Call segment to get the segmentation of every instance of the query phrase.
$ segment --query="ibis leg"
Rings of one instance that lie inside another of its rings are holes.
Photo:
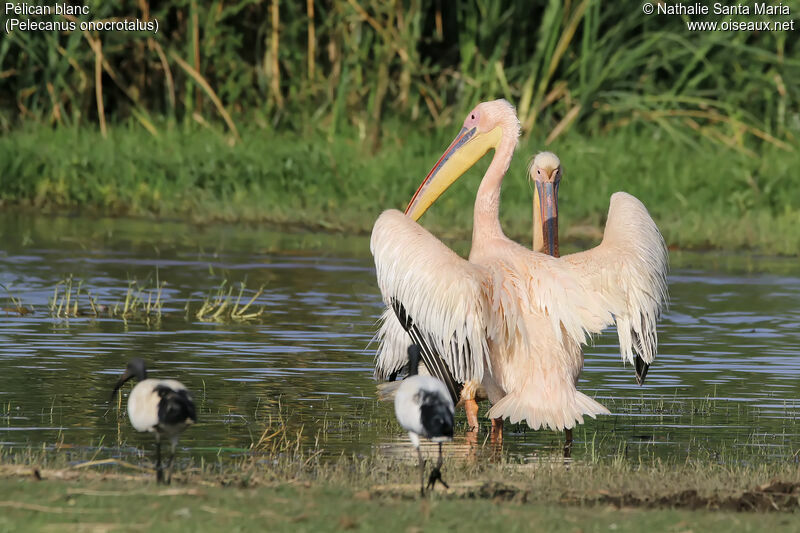
[[[441,474],[441,466],[443,465],[442,444],[440,441],[438,444],[438,460],[436,465],[432,471],[429,477],[428,484],[429,489],[433,490],[437,481],[439,482],[447,488],[450,486],[442,479]]]
[[[424,497],[425,493],[424,476],[425,478],[425,462],[422,455],[421,449],[418,446],[417,449],[419,460],[420,476],[421,484],[420,486],[421,496]]]
[[[171,484],[171,479],[173,462],[175,454],[175,447],[176,449],[175,443],[171,443],[171,452],[169,457],[167,461],[166,469],[167,471],[165,484]]]
[[[156,463],[157,483],[164,483],[164,476],[161,461],[161,444],[160,439],[156,439]]]

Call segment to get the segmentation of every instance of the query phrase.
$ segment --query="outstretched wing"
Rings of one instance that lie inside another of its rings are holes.
[[[371,248],[375,261],[378,284],[385,303],[394,313],[400,326],[422,350],[423,361],[431,373],[447,384],[447,372],[455,382],[481,381],[485,369],[490,369],[486,332],[486,309],[488,305],[486,275],[482,268],[472,264],[458,256],[421,226],[397,210],[390,210],[383,213],[374,224],[371,240]],[[388,310],[383,317],[384,321],[377,336],[380,342],[377,365],[385,369],[379,373],[387,375],[402,367],[401,358],[407,357],[402,345],[400,332],[387,316]],[[438,368],[437,358],[444,365],[444,369]]]
[[[619,335],[621,354],[624,361],[634,364],[638,383],[643,384],[649,366],[657,355],[657,334],[656,323],[668,299],[666,278],[668,267],[667,249],[660,232],[643,204],[636,198],[624,192],[619,192],[612,195],[603,239],[600,245],[590,250],[561,257],[564,261],[571,265],[587,285],[587,290],[597,293],[606,303],[614,317]]]
[[[392,306],[386,309],[379,320],[381,325],[373,340],[380,339],[380,344],[376,354],[374,376],[377,380],[386,381],[394,381],[398,374],[409,364],[409,351],[412,345],[416,344],[420,350],[421,363],[418,368],[418,372],[423,375],[433,375],[446,384],[454,402],[458,402],[463,385],[456,381],[446,364],[435,350],[430,349],[433,343],[427,339],[408,316],[404,308],[398,301],[394,300]],[[379,392],[379,396],[389,396],[390,394]],[[391,390],[391,387],[385,387],[384,390]],[[432,372],[427,369],[432,368]]]

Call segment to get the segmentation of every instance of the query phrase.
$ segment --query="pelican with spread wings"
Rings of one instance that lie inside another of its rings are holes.
[[[371,240],[378,282],[387,309],[378,336],[377,376],[387,376],[405,366],[408,341],[419,345],[426,368],[446,384],[454,400],[473,404],[475,391],[481,383],[493,405],[488,414],[494,420],[526,421],[532,429],[570,430],[587,415],[609,414],[606,408],[575,388],[584,363],[581,348],[589,336],[616,322],[623,360],[634,364],[638,381],[642,381],[657,352],[656,322],[666,298],[667,257],[663,239],[643,204],[627,193],[613,194],[603,241],[594,249],[561,257],[557,256],[557,194],[560,172],[546,172],[535,182],[542,232],[541,248],[553,256],[529,250],[504,236],[499,221],[500,187],[518,141],[519,123],[512,106],[504,100],[480,103],[467,117],[460,132],[419,187],[404,214],[395,210],[385,211],[375,223]],[[493,148],[495,153],[479,187],[475,202],[472,248],[468,260],[462,259],[416,222],[435,200],[470,167]]]

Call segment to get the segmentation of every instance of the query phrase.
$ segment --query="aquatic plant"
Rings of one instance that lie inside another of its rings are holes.
[[[56,284],[53,289],[53,295],[49,300],[49,314],[55,318],[102,317],[139,321],[149,324],[151,320],[159,321],[168,314],[163,310],[166,303],[163,291],[168,282],[160,279],[157,269],[153,278],[147,277],[143,280],[129,279],[124,295],[114,303],[99,302],[89,286],[81,279],[75,279],[71,274]],[[234,285],[224,277],[217,287],[212,289],[197,309],[193,308],[191,299],[173,301],[173,305],[183,306],[187,320],[193,317],[206,322],[239,322],[257,320],[261,318],[264,312],[264,308],[253,309],[254,302],[264,293],[264,285],[255,291],[245,303],[243,299],[248,291],[245,280],[239,283],[238,291],[234,294]]]
[[[246,288],[245,281],[240,282],[238,293],[234,296],[234,287],[227,279],[223,279],[219,286],[207,296],[194,315],[198,320],[215,322],[236,321],[245,321],[258,319],[263,313],[263,307],[253,312],[247,312],[255,301],[263,294],[264,286],[262,285],[245,304],[241,305]],[[188,300],[185,309],[188,317],[190,310]]]
[[[87,316],[105,316],[126,319],[148,320],[152,318],[159,319],[162,315],[162,291],[167,282],[158,282],[158,272],[154,284],[147,280],[141,283],[134,279],[129,280],[124,299],[111,305],[99,303],[89,287],[84,287],[84,280],[79,280],[75,283],[72,275],[68,276],[54,286],[53,295],[49,302],[50,315],[56,318],[65,318]],[[82,293],[86,302],[83,306],[80,305]]]
[[[0,283],[0,287],[5,291],[7,297],[11,304],[1,308],[0,311],[9,314],[20,316],[25,316],[33,312],[34,310],[33,306],[24,306],[21,300],[13,294],[9,288]]]

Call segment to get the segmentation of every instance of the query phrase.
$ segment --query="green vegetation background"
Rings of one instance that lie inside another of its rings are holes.
[[[0,41],[0,205],[40,210],[191,218],[195,220],[274,221],[366,233],[381,209],[403,208],[427,171],[456,132],[465,113],[478,101],[503,97],[517,105],[524,136],[504,188],[502,214],[507,233],[524,241],[530,240],[530,190],[524,167],[535,152],[547,148],[559,154],[566,170],[560,198],[564,239],[598,240],[611,192],[624,189],[645,201],[670,245],[685,247],[755,248],[766,252],[796,254],[800,246],[800,150],[800,62],[796,32],[688,32],[685,17],[645,16],[637,3],[590,0],[442,2],[357,0],[139,2],[88,2],[93,20],[136,18],[160,22],[157,34],[129,32],[11,32]],[[471,234],[471,207],[484,161],[439,200],[423,221],[431,228],[459,238]],[[734,20],[790,20],[800,7],[789,1],[791,16],[736,16]],[[37,20],[68,20],[54,15]]]

